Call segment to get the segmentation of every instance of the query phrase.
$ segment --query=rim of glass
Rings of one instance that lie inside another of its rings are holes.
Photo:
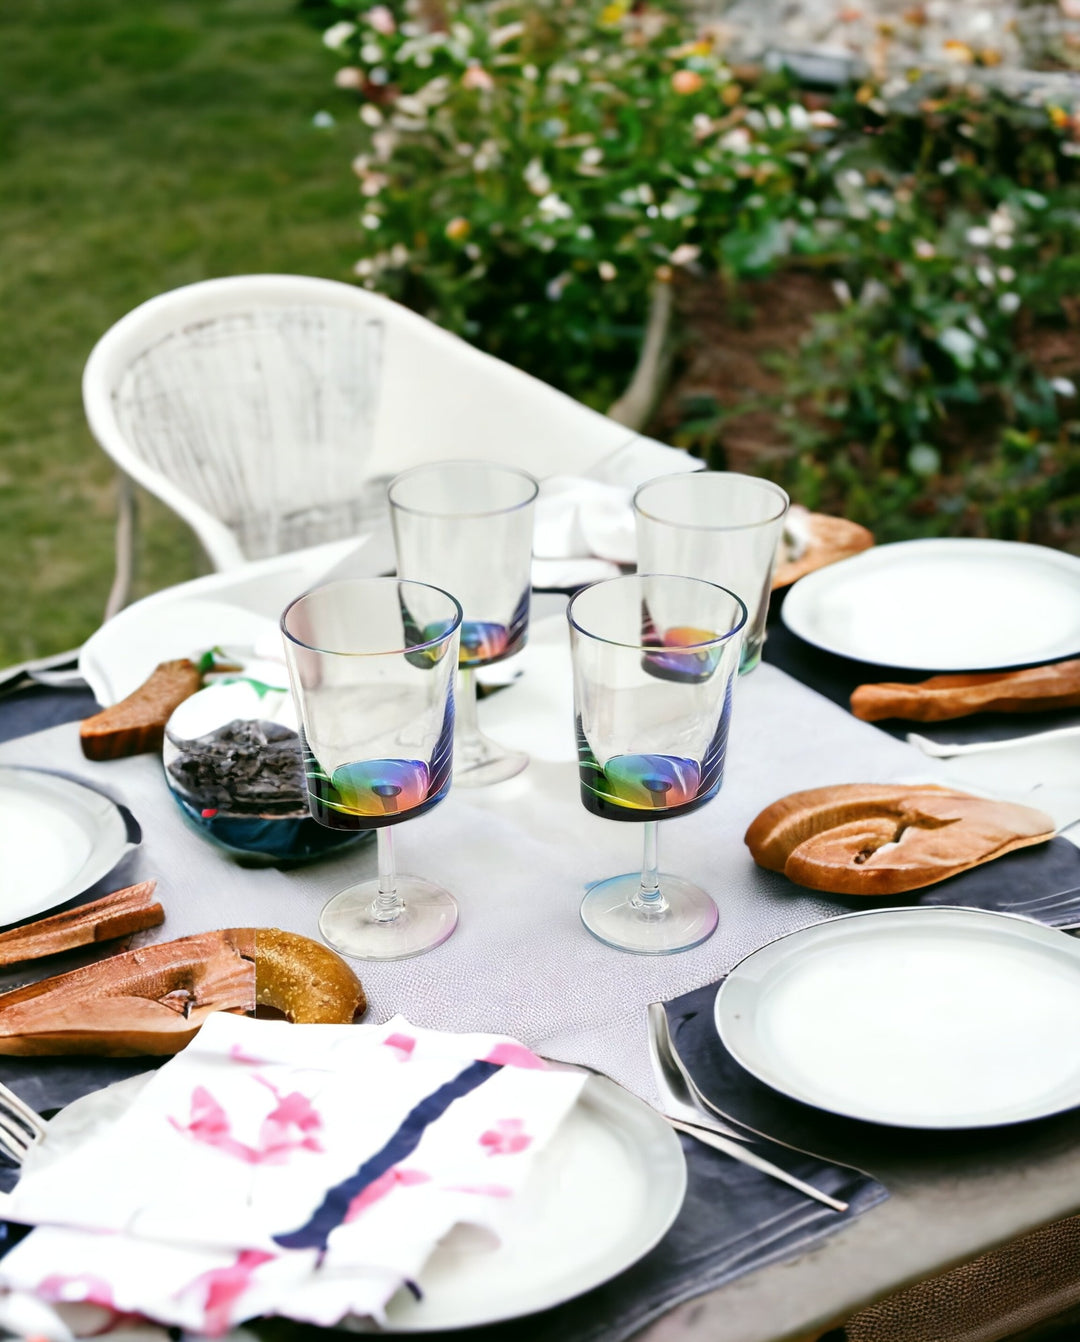
[[[518,467],[477,459],[450,459],[443,461],[423,463],[401,472],[392,479],[387,487],[387,498],[391,507],[405,513],[436,518],[474,518],[496,516],[514,512],[534,502],[539,492],[539,481],[528,472]],[[528,482],[532,486],[528,496],[516,503],[501,507],[468,511],[442,512],[401,503],[394,498],[394,488],[414,475],[448,467],[479,467],[518,477]]]
[[[748,530],[775,523],[785,515],[791,504],[790,497],[784,489],[772,481],[738,472],[705,471],[675,472],[654,478],[640,484],[635,491],[632,500],[633,510],[649,520],[664,525],[699,531],[735,531]],[[751,522],[737,523],[704,523],[678,522],[650,511],[640,505],[639,499],[645,491],[664,481],[685,478],[711,478],[720,477],[748,481],[778,496],[783,502],[778,512],[771,516]]]
[[[749,617],[745,603],[731,590],[703,579],[674,574],[645,573],[641,574],[629,574],[595,581],[582,587],[571,597],[567,607],[567,619],[572,628],[585,637],[614,646],[640,651],[654,649],[655,645],[647,645],[640,642],[624,642],[591,632],[575,618],[574,607],[579,598],[596,587],[618,583],[638,582],[650,578],[671,579],[681,583],[694,583],[722,592],[733,599],[741,615],[737,622],[723,634],[697,643],[681,645],[672,651],[687,652],[697,649],[720,646],[728,642],[744,628]]]
[[[432,584],[392,576],[380,577],[339,579],[310,588],[296,597],[285,607],[280,618],[279,625],[283,637],[294,646],[326,656],[353,658],[365,658],[406,655],[443,645],[460,628],[463,618],[463,608],[453,595]],[[345,651],[326,648],[304,642],[287,628],[287,618],[294,608],[314,595],[335,587],[375,585],[385,590],[386,583],[398,586],[421,588],[437,592],[450,602],[455,613],[451,626],[436,637],[420,643],[374,651]]]

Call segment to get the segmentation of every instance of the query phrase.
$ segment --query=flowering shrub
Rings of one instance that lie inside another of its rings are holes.
[[[977,85],[952,84],[932,97],[905,81],[824,98],[795,91],[782,77],[731,69],[725,61],[719,32],[693,30],[683,10],[618,0],[395,0],[358,11],[354,0],[333,0],[344,17],[323,35],[344,61],[335,82],[358,96],[360,151],[353,162],[362,201],[359,282],[403,300],[484,347],[597,405],[621,391],[635,362],[651,289],[683,272],[717,271],[731,284],[809,265],[833,278],[839,308],[819,315],[803,345],[781,359],[785,391],[769,405],[789,450],[777,471],[808,502],[837,507],[888,532],[979,529],[972,502],[1002,533],[1031,534],[1031,517],[1055,509],[1054,526],[1079,509],[1080,477],[1068,413],[1079,404],[1069,376],[1046,374],[1024,336],[1038,323],[1067,321],[1080,267],[1080,118],[1067,108],[1011,105]],[[971,466],[973,478],[953,489],[954,477]]]

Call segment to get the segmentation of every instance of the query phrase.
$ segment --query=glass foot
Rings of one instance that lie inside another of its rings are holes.
[[[689,949],[705,941],[716,929],[719,919],[717,906],[705,891],[692,883],[671,875],[660,874],[659,881],[664,903],[660,910],[653,909],[638,900],[641,881],[640,871],[607,879],[590,887],[581,905],[581,918],[587,930],[599,940],[617,949],[643,954],[669,954]]]
[[[350,957],[373,960],[393,960],[419,955],[443,943],[453,932],[459,916],[453,896],[439,886],[414,876],[398,875],[396,879],[397,893],[404,906],[395,919],[379,920],[375,916],[378,881],[374,880],[359,883],[337,894],[323,908],[319,921],[320,934],[333,948]]]
[[[510,779],[523,771],[530,759],[526,752],[507,749],[482,734],[478,734],[467,739],[454,739],[453,785],[466,788],[486,786]]]

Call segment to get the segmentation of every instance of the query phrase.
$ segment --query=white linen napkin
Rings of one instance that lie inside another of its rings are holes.
[[[327,1326],[350,1314],[381,1319],[387,1302],[403,1284],[412,1289],[432,1249],[454,1225],[467,1221],[497,1238],[515,1195],[582,1088],[584,1075],[549,1069],[520,1043],[493,1035],[459,1035],[415,1028],[400,1016],[381,1026],[298,1026],[219,1013],[212,1016],[189,1047],[159,1070],[116,1122],[96,1128],[70,1152],[52,1161],[31,1159],[0,1214],[37,1228],[0,1262],[0,1285],[53,1301],[82,1300],[214,1336],[255,1315],[273,1313]]]

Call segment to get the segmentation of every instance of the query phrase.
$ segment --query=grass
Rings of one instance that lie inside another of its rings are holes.
[[[6,559],[0,574],[0,665],[76,646],[99,624],[113,569],[114,471],[85,427],[80,386],[82,367],[96,339],[125,312],[157,293],[204,278],[237,273],[288,272],[348,279],[355,251],[358,192],[349,169],[346,117],[355,115],[351,101],[331,87],[336,62],[290,0],[34,0],[0,7],[0,338],[0,523]],[[186,526],[149,499],[141,508],[136,596],[195,575],[205,565]],[[322,108],[342,118],[331,130],[316,129],[311,118]]]

